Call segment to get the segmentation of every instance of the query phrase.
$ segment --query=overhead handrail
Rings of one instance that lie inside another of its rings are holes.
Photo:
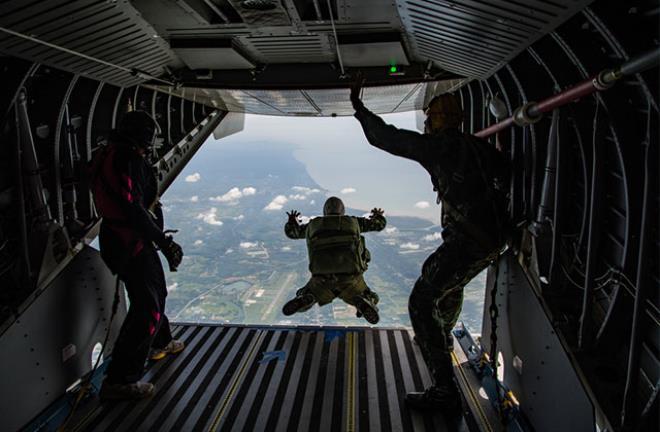
[[[503,130],[513,125],[523,126],[537,122],[546,113],[590,94],[610,88],[621,78],[639,73],[656,66],[660,63],[660,47],[632,59],[616,68],[603,70],[595,76],[590,78],[539,102],[529,102],[516,109],[512,116],[474,134],[478,137],[485,138]]]

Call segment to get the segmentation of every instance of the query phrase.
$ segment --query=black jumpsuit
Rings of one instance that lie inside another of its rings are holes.
[[[392,154],[417,161],[428,171],[442,207],[443,244],[424,261],[420,277],[416,282],[409,299],[410,319],[421,350],[436,386],[453,386],[449,341],[451,329],[455,326],[462,306],[464,286],[496,257],[503,245],[507,201],[502,185],[507,183],[509,170],[506,158],[487,142],[454,129],[444,129],[430,135],[399,129],[386,123],[359,103],[354,116],[360,121],[366,137],[371,144]]]
[[[165,347],[172,339],[168,320],[165,314],[165,301],[167,293],[163,268],[154,243],[161,244],[166,240],[162,230],[162,212],[159,207],[155,207],[156,219],[146,210],[157,199],[157,183],[151,168],[145,159],[127,146],[120,146],[115,154],[113,167],[124,189],[120,198],[125,198],[121,205],[127,215],[122,224],[114,221],[103,220],[99,239],[102,257],[110,269],[117,274],[124,283],[130,304],[127,315],[114,346],[111,362],[107,370],[107,379],[109,383],[117,384],[130,383],[140,380],[144,372],[144,365],[151,347],[160,348]],[[117,230],[130,230],[136,243],[128,246],[118,238]]]

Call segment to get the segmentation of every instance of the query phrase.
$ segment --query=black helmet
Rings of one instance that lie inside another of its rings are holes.
[[[128,112],[122,117],[116,130],[117,135],[123,140],[140,148],[147,150],[151,148],[154,144],[157,133],[159,129],[158,125],[154,119],[145,111],[138,110]]]
[[[334,196],[327,199],[325,203],[323,208],[324,216],[333,215],[345,215],[345,208],[342,200]]]

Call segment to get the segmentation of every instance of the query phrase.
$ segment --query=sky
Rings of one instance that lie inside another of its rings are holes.
[[[354,117],[282,117],[253,115],[247,114],[243,131],[217,141],[212,137],[204,144],[195,157],[203,157],[205,148],[220,148],[224,145],[237,144],[248,146],[266,143],[275,146],[293,147],[295,157],[305,165],[309,174],[328,194],[340,197],[348,207],[366,210],[376,207],[383,208],[387,214],[403,216],[418,216],[439,225],[439,207],[436,203],[429,176],[418,163],[392,155],[370,145],[366,139],[359,123]],[[405,129],[415,130],[415,111],[382,116],[386,122]]]

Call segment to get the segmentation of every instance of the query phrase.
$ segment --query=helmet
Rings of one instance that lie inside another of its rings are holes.
[[[120,138],[142,149],[149,150],[154,144],[156,136],[159,129],[158,125],[154,119],[145,111],[138,110],[136,111],[131,111],[125,114],[120,121],[116,131]]]
[[[430,101],[424,112],[427,116],[427,128],[433,130],[445,128],[458,128],[463,120],[463,111],[459,100],[452,94],[446,93],[437,96]]]
[[[327,199],[324,205],[323,211],[324,216],[333,215],[345,215],[345,208],[342,200],[334,196]]]

